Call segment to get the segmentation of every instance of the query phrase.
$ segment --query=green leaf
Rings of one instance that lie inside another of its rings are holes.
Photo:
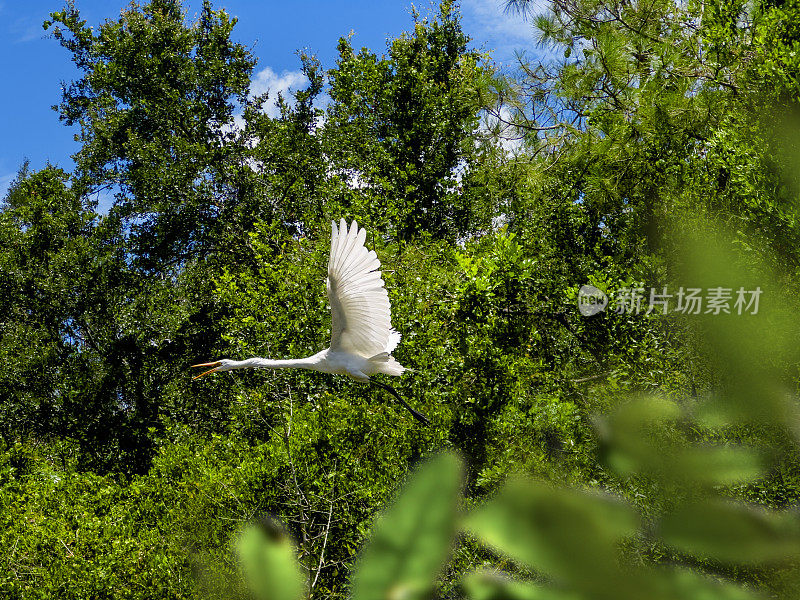
[[[722,561],[743,564],[757,564],[790,559],[800,556],[800,521],[795,514],[779,514],[728,502],[717,500],[698,504],[688,505],[663,520],[662,525],[663,538],[666,542],[682,551]]]
[[[642,598],[680,599],[700,600],[756,600],[764,597],[739,586],[730,583],[717,581],[686,570],[676,570],[664,572],[653,571],[647,583],[648,591],[642,586]]]
[[[621,406],[608,420],[597,419],[599,434],[608,448],[607,463],[618,472],[624,474],[640,473],[675,482],[714,485],[734,484],[759,477],[763,472],[762,455],[754,449],[727,445],[711,446],[689,446],[670,437],[658,436],[659,428],[663,428],[682,417],[681,409],[673,402],[656,397],[646,397]]]
[[[520,562],[565,580],[584,580],[602,579],[616,570],[616,546],[620,539],[633,533],[637,526],[637,519],[628,507],[609,496],[562,489],[555,489],[543,484],[520,479],[509,482],[494,499],[468,516],[465,527],[491,546]]]
[[[473,600],[579,600],[583,597],[574,593],[550,589],[527,582],[515,581],[499,574],[489,571],[479,571],[470,574],[463,579],[462,587],[467,597]]]
[[[463,477],[461,460],[453,454],[447,453],[437,457],[425,465],[413,476],[396,501],[376,522],[372,535],[357,565],[353,578],[353,600],[371,600],[389,598],[413,599],[426,597],[450,550],[455,529],[458,502],[462,486]]]
[[[258,600],[296,600],[306,596],[305,578],[298,560],[296,551],[289,537],[274,523],[265,520],[261,525],[249,527],[242,532],[234,544],[248,586]]]

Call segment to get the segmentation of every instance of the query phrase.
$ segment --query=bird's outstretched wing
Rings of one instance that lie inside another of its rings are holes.
[[[327,283],[327,293],[332,312],[331,350],[351,352],[368,358],[393,350],[399,340],[399,334],[391,328],[389,298],[379,271],[380,263],[374,251],[368,251],[364,245],[367,232],[353,221],[348,231],[346,221],[342,219],[338,228],[332,221],[332,234]]]

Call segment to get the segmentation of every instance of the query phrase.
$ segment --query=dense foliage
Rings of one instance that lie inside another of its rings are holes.
[[[81,70],[55,108],[81,141],[74,170],[21,168],[0,210],[0,548],[0,595],[13,598],[139,598],[238,597],[275,584],[259,561],[289,572],[277,597],[296,598],[293,574],[318,597],[375,597],[402,583],[396,597],[423,598],[435,576],[440,597],[501,598],[794,597],[800,585],[792,570],[800,547],[795,516],[775,512],[799,501],[796,328],[790,309],[799,292],[797,98],[800,93],[800,6],[796,1],[662,0],[646,3],[555,0],[537,17],[533,2],[510,1],[519,19],[535,19],[548,61],[520,60],[519,70],[499,73],[462,31],[458,5],[446,0],[428,18],[412,12],[408,30],[380,54],[339,39],[337,64],[325,69],[314,56],[298,55],[309,85],[288,97],[250,96],[255,59],[235,38],[235,20],[206,1],[196,22],[188,22],[179,0],[152,0],[92,28],[71,1],[44,24]],[[358,219],[380,259],[401,343],[394,356],[411,370],[392,384],[433,422],[423,428],[378,388],[307,372],[240,371],[192,381],[189,365],[221,357],[301,357],[326,347],[331,326],[323,288],[331,219]],[[643,310],[582,316],[575,305],[583,283],[612,293],[622,288],[763,288],[759,315],[671,314]],[[397,496],[410,470],[424,457],[451,450],[431,463]],[[397,495],[395,507],[373,525],[376,512]],[[238,538],[242,526],[264,515],[271,517]],[[763,513],[723,499],[759,505]],[[277,99],[278,117],[263,109]]]

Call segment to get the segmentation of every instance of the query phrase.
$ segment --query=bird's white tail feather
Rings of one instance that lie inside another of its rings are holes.
[[[369,361],[373,366],[377,372],[394,376],[400,376],[406,369],[393,357],[388,352],[384,352],[370,358]]]
[[[396,348],[399,343],[401,339],[401,335],[397,330],[391,329],[389,333],[386,349],[386,353],[389,354]]]

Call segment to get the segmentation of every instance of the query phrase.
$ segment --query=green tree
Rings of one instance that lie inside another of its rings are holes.
[[[414,14],[414,30],[391,42],[387,55],[379,57],[365,48],[356,53],[348,39],[342,38],[338,45],[339,56],[336,68],[329,71],[331,104],[327,108],[323,143],[335,174],[342,182],[334,205],[338,211],[367,215],[371,224],[406,241],[424,233],[450,241],[471,230],[474,221],[472,208],[458,189],[458,177],[473,161],[485,66],[477,52],[468,48],[469,38],[461,29],[459,13],[451,2],[444,1],[431,22]]]
[[[87,193],[100,189],[115,191],[114,216],[122,221],[135,266],[149,272],[210,252],[215,225],[237,200],[236,174],[241,168],[241,149],[229,132],[236,106],[244,103],[255,61],[244,47],[229,38],[236,21],[222,11],[213,11],[207,0],[196,23],[186,24],[180,0],[153,0],[145,5],[126,8],[118,20],[105,22],[96,31],[87,25],[71,1],[63,11],[54,12],[44,25],[70,54],[83,76],[65,87],[58,114],[67,125],[79,125],[81,148],[74,158],[80,191]]]

